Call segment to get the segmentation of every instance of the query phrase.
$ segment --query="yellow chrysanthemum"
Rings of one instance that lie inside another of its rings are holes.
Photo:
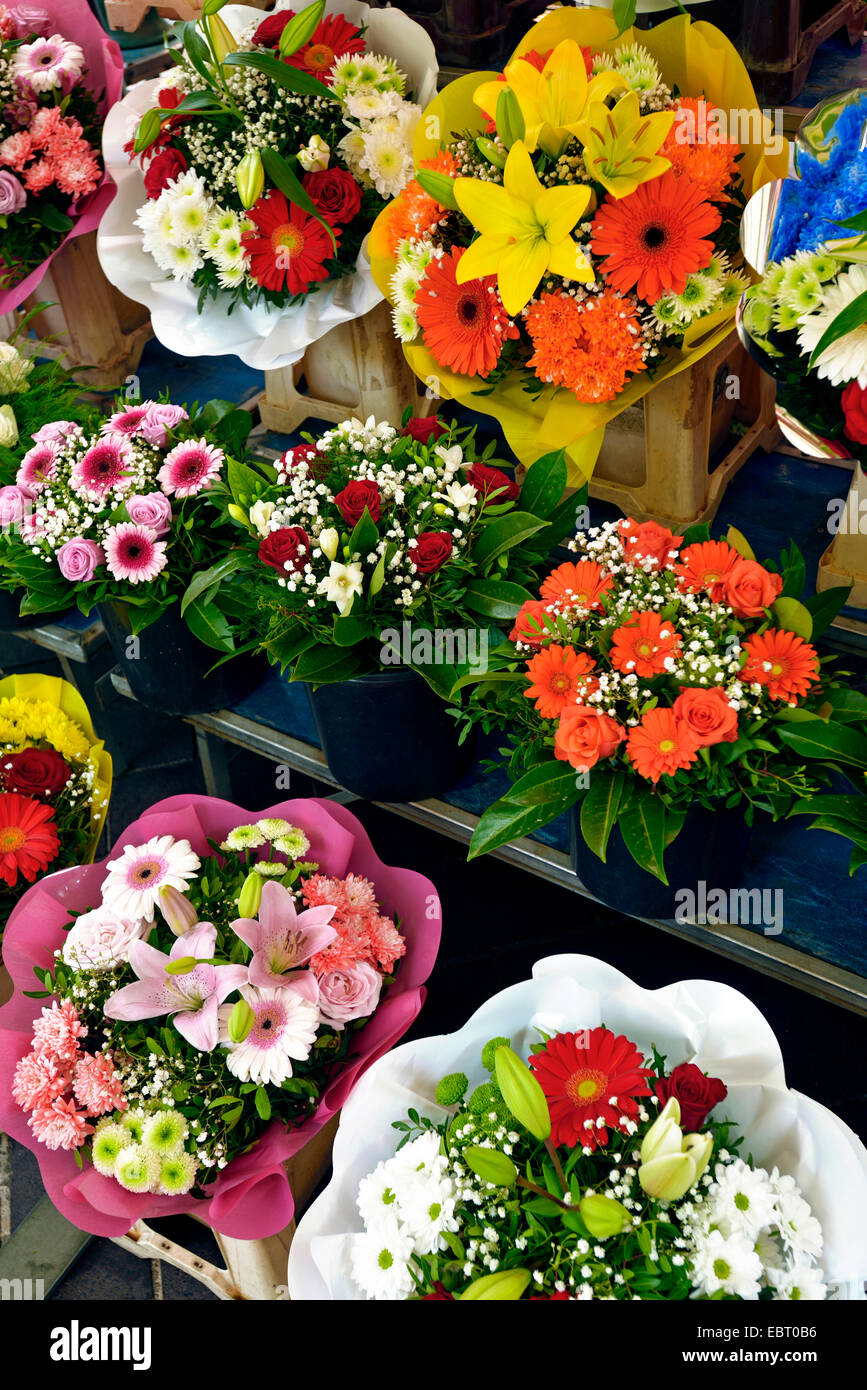
[[[87,761],[92,745],[78,724],[54,705],[42,700],[13,697],[0,700],[0,743],[18,748],[40,741],[47,743],[68,760]]]

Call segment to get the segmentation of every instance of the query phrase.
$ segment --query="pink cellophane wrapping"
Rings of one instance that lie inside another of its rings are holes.
[[[16,991],[0,1012],[0,1129],[36,1154],[47,1194],[60,1212],[79,1228],[100,1236],[121,1236],[137,1221],[192,1211],[226,1237],[262,1239],[282,1230],[293,1217],[294,1203],[284,1164],[341,1108],[359,1076],[402,1037],[418,1015],[425,997],[424,985],[436,960],[441,930],[440,901],[431,882],[415,871],[383,865],[359,821],[345,807],[323,799],[288,800],[253,814],[224,800],[195,795],[172,797],[153,806],[122,833],[108,858],[115,858],[126,845],[141,843],[160,833],[188,839],[199,856],[211,855],[207,840],[221,841],[232,827],[263,817],[283,817],[304,830],[310,841],[309,857],[329,876],[360,874],[372,880],[383,912],[397,919],[408,946],[396,979],[370,1021],[355,1035],[355,1058],[326,1087],[315,1115],[288,1133],[278,1121],[271,1124],[251,1150],[230,1162],[213,1184],[208,1200],[131,1193],[87,1164],[79,1170],[73,1152],[52,1152],[36,1141],[27,1124],[27,1113],[12,1099],[11,1084],[17,1062],[31,1047],[32,1023],[47,1000],[26,998],[23,991],[39,989],[32,967],[51,965],[71,914],[98,905],[107,859],[90,866],[71,868],[46,877],[27,892],[8,919],[2,953]]]

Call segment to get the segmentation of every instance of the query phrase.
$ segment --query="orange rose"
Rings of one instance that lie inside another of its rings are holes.
[[[765,609],[771,606],[780,593],[783,586],[782,576],[771,573],[756,561],[742,558],[735,563],[723,578],[723,598],[739,618],[757,618],[762,616]]]
[[[577,705],[565,709],[561,715],[555,737],[555,754],[558,759],[568,762],[579,771],[586,771],[601,759],[610,757],[625,737],[625,730],[612,718],[602,712],[589,707]]]
[[[683,688],[673,707],[674,715],[685,725],[699,745],[710,746],[724,741],[732,742],[737,739],[738,715],[729,703],[725,691],[720,688]]]
[[[539,600],[530,600],[524,603],[516,616],[514,625],[509,635],[511,641],[539,649],[553,635],[546,621],[549,605]]]
[[[628,561],[638,563],[649,560],[653,560],[653,568],[657,570],[671,567],[672,563],[671,552],[676,551],[683,540],[683,536],[673,534],[670,529],[653,520],[640,523],[631,518],[626,518],[617,523],[625,557]]]

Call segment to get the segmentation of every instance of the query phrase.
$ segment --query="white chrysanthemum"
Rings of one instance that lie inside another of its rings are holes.
[[[698,274],[688,274],[684,288],[680,294],[672,294],[670,297],[677,309],[682,322],[690,323],[712,309],[719,295],[721,286],[715,279]]]
[[[418,1254],[431,1254],[448,1247],[443,1233],[457,1231],[461,1223],[455,1214],[456,1199],[454,1186],[450,1178],[442,1177],[423,1184],[413,1185],[400,1201],[400,1216]]]
[[[172,1196],[182,1195],[190,1190],[194,1183],[197,1170],[196,1160],[187,1152],[180,1150],[163,1157],[159,1163],[159,1169],[154,1182],[153,1190],[161,1195]]]
[[[413,161],[409,146],[399,131],[381,127],[378,123],[372,130],[363,134],[364,152],[360,167],[369,174],[377,190],[383,198],[396,197],[413,176]]]
[[[442,1175],[446,1168],[446,1161],[440,1151],[440,1135],[434,1131],[427,1131],[416,1139],[399,1150],[389,1161],[389,1168],[398,1191],[400,1201],[408,1190],[407,1181],[423,1186],[430,1180]]]
[[[420,283],[421,275],[418,269],[409,260],[398,260],[394,271],[389,282],[393,300],[400,307],[408,309],[412,308]]]
[[[649,91],[658,85],[661,79],[659,69],[654,59],[645,47],[636,43],[618,49],[616,55],[616,68],[634,91]]]
[[[145,1119],[144,1114],[140,1111],[126,1111],[120,1116],[118,1123],[128,1134],[127,1143],[139,1144],[142,1142]]]
[[[340,101],[344,101],[349,92],[355,90],[359,82],[359,64],[357,58],[353,55],[345,55],[335,61],[330,71],[331,87],[334,94]]]
[[[246,263],[232,264],[217,261],[217,279],[220,286],[225,289],[234,289],[243,283],[246,275]]]
[[[180,1112],[173,1110],[161,1110],[148,1117],[144,1124],[142,1139],[144,1147],[163,1156],[169,1155],[182,1147],[188,1132],[186,1120]]]
[[[724,1235],[742,1234],[754,1241],[761,1231],[774,1225],[776,1221],[776,1195],[764,1170],[751,1168],[739,1158],[727,1165],[717,1164],[715,1172],[715,1180],[708,1189],[707,1197],[711,1222],[719,1226]]]
[[[237,851],[257,848],[266,843],[266,837],[257,824],[250,824],[236,827],[231,830],[219,847],[224,850]]]
[[[296,860],[301,858],[310,850],[310,841],[304,832],[298,828],[292,828],[289,832],[276,837],[273,843],[278,852],[285,854],[289,859]]]
[[[401,104],[401,95],[392,89],[383,92],[374,87],[358,87],[355,91],[347,96],[345,104],[350,116],[357,120],[371,120],[397,112]]]
[[[801,1254],[819,1258],[823,1248],[823,1236],[820,1223],[812,1214],[811,1209],[796,1189],[777,1195],[777,1208],[779,1215],[779,1231],[785,1246],[795,1254]]]
[[[171,201],[164,193],[154,200],[150,200],[138,210],[134,223],[143,231],[143,250],[152,254],[155,248],[174,243],[173,216],[173,206]]]
[[[395,1220],[398,1211],[396,1191],[394,1185],[394,1176],[388,1163],[380,1162],[375,1170],[360,1182],[357,1199],[358,1210],[367,1228],[376,1229]]]
[[[725,1236],[717,1229],[698,1237],[692,1259],[692,1285],[701,1293],[708,1295],[723,1293],[749,1300],[758,1299],[763,1266],[751,1243],[742,1235]]]
[[[114,1167],[114,1176],[123,1188],[129,1191],[140,1193],[149,1191],[158,1180],[160,1167],[160,1158],[154,1153],[137,1144],[131,1144],[118,1153]]]
[[[171,886],[183,893],[200,868],[200,860],[187,839],[176,840],[170,835],[153,837],[141,846],[126,846],[121,856],[107,865],[107,876],[102,885],[102,899],[124,919],[152,921],[161,888]]]
[[[358,69],[357,86],[365,88],[378,85],[386,81],[388,77],[388,62],[383,56],[369,52],[357,57]]]
[[[811,355],[827,329],[840,313],[860,295],[867,292],[867,266],[855,264],[838,276],[836,280],[823,285],[823,301],[821,309],[804,319],[798,331],[799,347],[805,356]],[[843,335],[823,351],[816,364],[818,375],[837,387],[856,379],[862,389],[867,388],[867,321],[855,329]]]
[[[392,315],[395,334],[401,342],[413,342],[418,335],[419,327],[415,314],[410,309],[392,306]]]
[[[807,1263],[799,1263],[788,1269],[768,1269],[767,1274],[768,1283],[775,1289],[774,1301],[824,1301],[827,1297],[827,1286],[825,1285],[821,1269]]]
[[[243,1042],[233,1044],[228,1037],[228,1019],[232,1010],[229,1004],[220,1009],[220,1040],[227,1050],[226,1064],[229,1071],[241,1081],[252,1081],[262,1085],[279,1085],[293,1075],[292,1061],[306,1061],[317,1034],[319,1023],[319,1007],[290,987],[266,988],[243,986],[240,992],[253,1011],[254,1023]]]
[[[218,233],[229,231],[240,231],[240,224],[238,216],[231,209],[225,209],[215,205],[210,212],[208,220],[208,231]]]
[[[91,1142],[91,1156],[94,1167],[101,1175],[114,1176],[115,1163],[120,1152],[129,1146],[130,1138],[129,1131],[124,1126],[109,1119],[107,1123],[98,1125]]]
[[[282,877],[286,872],[286,867],[284,864],[270,861],[260,861],[253,865],[253,872],[257,873],[260,877],[266,878],[271,877],[275,878]]]
[[[747,287],[749,282],[747,276],[742,272],[733,272],[727,276],[722,286],[716,307],[727,310],[733,310]]]
[[[283,818],[275,817],[266,817],[258,820],[255,824],[267,840],[271,841],[280,836],[290,834],[295,828],[292,824]]]
[[[170,246],[165,247],[162,253],[165,260],[165,266],[176,279],[183,280],[191,278],[204,264],[203,258],[195,246],[185,245]]]
[[[412,1242],[395,1221],[389,1225],[383,1224],[373,1230],[353,1237],[350,1249],[350,1264],[355,1281],[368,1298],[376,1300],[405,1300],[415,1287],[409,1269],[409,1261],[413,1253]]]
[[[170,197],[169,202],[173,240],[176,245],[187,247],[198,247],[204,238],[209,214],[209,201],[206,196],[197,196],[191,193],[176,198]]]

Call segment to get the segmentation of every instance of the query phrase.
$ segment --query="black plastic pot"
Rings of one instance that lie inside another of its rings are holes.
[[[60,612],[49,612],[32,614],[21,616],[19,610],[26,591],[22,588],[14,590],[0,590],[0,631],[13,633],[17,630],[31,629],[51,623],[61,616]]]
[[[580,830],[579,807],[571,812],[572,865],[578,878],[593,895],[611,907],[628,915],[670,920],[685,903],[681,890],[689,889],[700,898],[699,884],[703,881],[709,894],[713,889],[728,890],[741,886],[743,865],[750,833],[739,810],[711,811],[696,805],[688,813],[679,835],[665,851],[664,862],[669,886],[638,866],[625,846],[618,827],[614,826],[609,840],[605,863],[587,847]]]
[[[331,771],[340,784],[364,799],[387,801],[421,800],[447,791],[465,775],[474,757],[471,738],[459,747],[455,721],[446,714],[447,706],[416,672],[403,668],[393,672],[376,673],[310,689],[311,704],[321,743]]]
[[[268,669],[265,657],[244,655],[210,672],[220,654],[196,639],[181,618],[179,606],[174,604],[142,632],[133,637],[129,610],[124,604],[104,604],[99,610],[115,659],[135,698],[146,707],[166,714],[185,715],[232,707],[251,693],[264,679]]]

